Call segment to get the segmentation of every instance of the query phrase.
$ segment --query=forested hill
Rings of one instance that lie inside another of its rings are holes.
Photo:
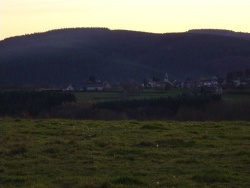
[[[219,75],[232,71],[250,67],[250,41],[238,38],[204,33],[191,33],[193,32],[158,34],[119,30],[111,30],[103,28],[77,28],[75,29],[64,29],[51,31],[29,35],[14,37],[0,41],[0,45],[1,79],[6,83],[22,83],[62,85],[69,83],[81,83],[93,74],[100,79],[110,81],[118,81],[130,79],[140,80],[154,76],[162,78],[166,71],[172,79],[183,79],[187,77],[198,78],[202,76]]]
[[[210,29],[195,29],[187,31],[190,33],[198,33],[209,34],[225,36],[230,37],[234,37],[243,39],[248,40],[250,40],[250,33],[239,32],[235,32],[230,30],[226,30]]]

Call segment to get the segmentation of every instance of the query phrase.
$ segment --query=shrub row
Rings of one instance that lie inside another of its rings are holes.
[[[220,96],[216,95],[201,95],[197,96],[193,95],[183,95],[173,98],[158,98],[144,99],[117,101],[101,102],[94,104],[81,104],[77,103],[74,95],[69,93],[57,92],[5,92],[0,94],[0,116],[23,116],[26,114],[33,117],[44,118],[58,118],[81,119],[104,120],[122,120],[126,119],[149,120],[183,120],[202,121],[213,120],[217,121],[222,120],[250,120],[250,101],[222,101]]]
[[[28,114],[32,116],[36,116],[37,115],[44,110],[48,110],[65,102],[75,102],[76,100],[75,96],[73,94],[54,91],[40,91],[42,92],[36,91],[11,91],[7,92],[1,92],[0,95],[0,115],[3,116],[19,116],[22,114]]]
[[[235,104],[232,106],[222,101],[220,96],[197,96],[183,95],[176,98],[161,98],[149,99],[135,100],[119,101],[101,102],[94,104],[88,104],[66,103],[62,105],[57,107],[46,113],[41,114],[41,117],[56,118],[84,119],[101,120],[122,120],[126,119],[149,120],[216,120],[239,119],[245,119],[249,116],[247,114],[247,109],[250,105],[245,103],[243,107],[242,104]],[[246,113],[235,113],[233,109],[240,109],[241,107]]]
[[[162,98],[140,99],[136,99],[124,101],[116,101],[100,102],[94,105],[94,108],[103,109],[107,109],[115,111],[123,112],[128,110],[142,108],[163,108],[166,110],[171,111],[174,113],[176,113],[178,109],[182,106],[192,106],[196,108],[202,108],[208,103],[221,101],[221,96],[219,95],[201,95],[197,96],[191,95],[185,95],[185,94],[174,98],[170,97],[166,98]]]

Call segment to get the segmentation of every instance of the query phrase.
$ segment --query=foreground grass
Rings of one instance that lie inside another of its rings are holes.
[[[0,119],[0,128],[1,132],[0,139],[0,186],[7,187],[212,187],[250,187],[250,122],[169,122],[153,121],[149,122],[129,121],[86,121],[64,120],[34,120],[12,119]]]

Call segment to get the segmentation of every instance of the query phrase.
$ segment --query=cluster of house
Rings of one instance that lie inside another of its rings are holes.
[[[173,86],[173,84],[170,80],[169,82],[168,74],[166,72],[164,79],[162,81],[158,79],[154,79],[151,81],[146,82],[142,84],[142,87],[147,88],[166,88],[166,86]]]
[[[239,79],[234,79],[229,84],[225,78],[219,78],[215,76],[214,76],[210,78],[205,78],[198,80],[191,79],[189,78],[184,81],[170,81],[167,72],[163,80],[158,79],[154,79],[150,81],[144,81],[144,83],[139,83],[136,88],[147,88],[164,89],[168,87],[183,89],[197,88],[201,88],[204,87],[216,93],[222,93],[222,88],[225,88],[233,86],[236,87],[244,86],[245,87],[250,87],[250,78],[249,80],[245,80],[243,81]],[[105,90],[118,88],[122,88],[121,84],[112,85],[107,82],[103,82],[99,80],[95,82],[93,82],[89,81],[81,84],[73,85],[71,84],[67,86],[64,90],[65,91],[101,91]]]
[[[110,89],[111,87],[109,83],[105,82],[98,81],[96,82],[87,82],[79,84],[70,84],[64,89],[62,90],[65,91],[102,91],[106,89]]]
[[[203,78],[197,81],[189,80],[182,82],[178,85],[176,86],[179,88],[184,88],[201,87],[213,88],[216,87],[229,88],[233,87],[237,88],[241,87],[243,88],[250,87],[250,79],[242,80],[238,78],[229,81],[224,78],[219,78],[215,76],[214,76],[210,78]]]
[[[220,80],[218,77],[214,76],[211,78],[203,78],[197,81],[192,79],[187,79],[184,81],[174,83],[175,87],[179,88],[183,89],[181,88],[185,88],[202,87],[208,87],[208,88],[221,86],[226,83],[225,79],[220,78]]]
[[[173,81],[171,82],[168,78],[167,72],[163,80],[161,82],[160,80],[148,81],[145,85],[144,83],[143,87],[150,88],[164,88],[167,86],[169,86],[181,89],[191,88],[198,87],[209,87],[207,88],[213,87],[217,87],[222,84],[225,80],[220,79],[215,76],[211,78],[207,79],[202,79],[198,81],[188,78],[184,81]]]
[[[237,88],[250,88],[250,78],[244,79],[245,80],[238,78],[234,79],[230,80],[230,81],[225,78],[219,78],[216,76],[214,76],[210,78],[204,78],[197,80],[192,79],[188,78],[184,81],[172,81],[174,82],[169,81],[167,73],[162,81],[150,81],[145,85],[144,83],[144,87],[151,88],[166,88],[166,86],[170,86],[176,88],[182,89],[201,88],[205,89],[210,92],[218,94],[222,94],[223,90],[223,89],[232,88],[232,87]]]

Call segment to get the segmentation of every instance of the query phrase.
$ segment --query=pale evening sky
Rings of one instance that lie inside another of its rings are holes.
[[[13,36],[45,31],[54,29],[78,27],[106,27],[112,29],[121,29],[142,31],[158,33],[181,32],[191,29],[209,28],[220,29],[225,29],[244,32],[250,32],[250,0],[0,0],[0,40]]]

